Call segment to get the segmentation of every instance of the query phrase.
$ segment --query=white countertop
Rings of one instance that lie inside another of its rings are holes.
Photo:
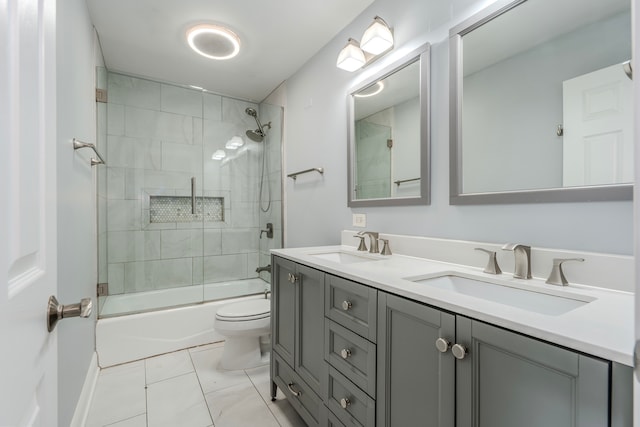
[[[629,366],[633,366],[634,326],[634,296],[630,293],[574,284],[564,287],[550,285],[539,279],[526,280],[513,278],[511,274],[493,275],[484,273],[478,268],[401,255],[385,256],[360,252],[349,246],[324,246],[271,250],[275,255],[391,293],[418,301],[560,345]],[[438,277],[452,275],[480,280],[517,288],[591,301],[579,307],[559,315],[546,315],[475,297],[411,281],[406,279],[418,277],[425,279]],[[344,264],[323,259],[313,254],[342,252],[373,257],[371,261]]]

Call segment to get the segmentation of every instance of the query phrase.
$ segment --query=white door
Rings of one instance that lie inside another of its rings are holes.
[[[563,82],[563,186],[595,185],[633,182],[633,133],[632,82],[626,75],[621,64],[617,64]]]
[[[48,298],[56,292],[56,103],[55,0],[0,0],[0,272],[3,276],[0,280],[0,426],[57,426],[57,360],[56,332],[48,334],[45,316]]]

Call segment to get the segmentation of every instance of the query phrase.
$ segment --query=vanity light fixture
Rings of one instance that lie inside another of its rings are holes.
[[[239,148],[244,145],[244,143],[243,139],[239,136],[234,136],[225,144],[225,148],[231,150],[235,150]]]
[[[373,23],[366,29],[361,40],[361,46],[362,50],[371,54],[376,55],[381,54],[393,46],[394,42],[393,35],[390,28],[384,20],[378,16],[376,16]]]
[[[345,70],[351,72],[355,71],[369,64],[387,52],[392,49],[394,41],[392,31],[384,20],[377,15],[373,22],[365,31],[362,38],[362,42],[360,43],[352,38],[349,38],[347,44],[340,52],[336,63],[337,67]]]
[[[374,96],[380,93],[384,90],[384,82],[382,81],[378,81],[378,82],[359,92],[353,94],[354,97],[363,98]]]
[[[337,67],[347,71],[352,72],[364,66],[366,62],[365,55],[357,41],[351,38],[349,38],[346,46],[341,50],[336,63]]]
[[[227,28],[221,26],[208,24],[201,24],[193,27],[188,30],[186,35],[189,46],[196,52],[201,55],[211,59],[222,60],[233,58],[239,53],[240,47],[240,39],[236,34]]]
[[[226,156],[226,154],[224,150],[218,149],[220,150],[217,150],[213,153],[212,158],[214,160],[221,160],[225,158]]]

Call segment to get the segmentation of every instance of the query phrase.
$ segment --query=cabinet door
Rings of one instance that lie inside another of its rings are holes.
[[[437,338],[443,338],[450,342],[454,342],[455,332],[455,319],[454,315],[414,302],[381,292],[378,292],[378,327],[377,426],[397,427],[402,426],[429,426],[450,427],[454,426],[455,380],[455,360],[449,352],[440,353],[435,346]]]
[[[272,259],[273,273],[272,278],[272,305],[271,309],[272,327],[272,342],[273,348],[290,366],[294,367],[295,331],[296,284],[289,279],[296,273],[296,265],[294,262],[273,256]]]
[[[326,367],[324,361],[324,274],[320,271],[298,264],[296,287],[297,297],[295,331],[296,340],[295,367],[296,372],[313,388],[316,393],[320,394],[323,388],[321,386],[326,380]]]
[[[468,352],[465,357],[457,362],[457,427],[540,427],[559,426],[600,427],[609,425],[608,416],[608,405],[609,363],[477,321],[458,316],[456,320],[457,336],[456,342],[466,347]]]

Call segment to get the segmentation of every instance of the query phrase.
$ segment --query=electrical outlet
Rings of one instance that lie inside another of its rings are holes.
[[[366,227],[366,214],[353,214],[353,226],[356,227]]]

